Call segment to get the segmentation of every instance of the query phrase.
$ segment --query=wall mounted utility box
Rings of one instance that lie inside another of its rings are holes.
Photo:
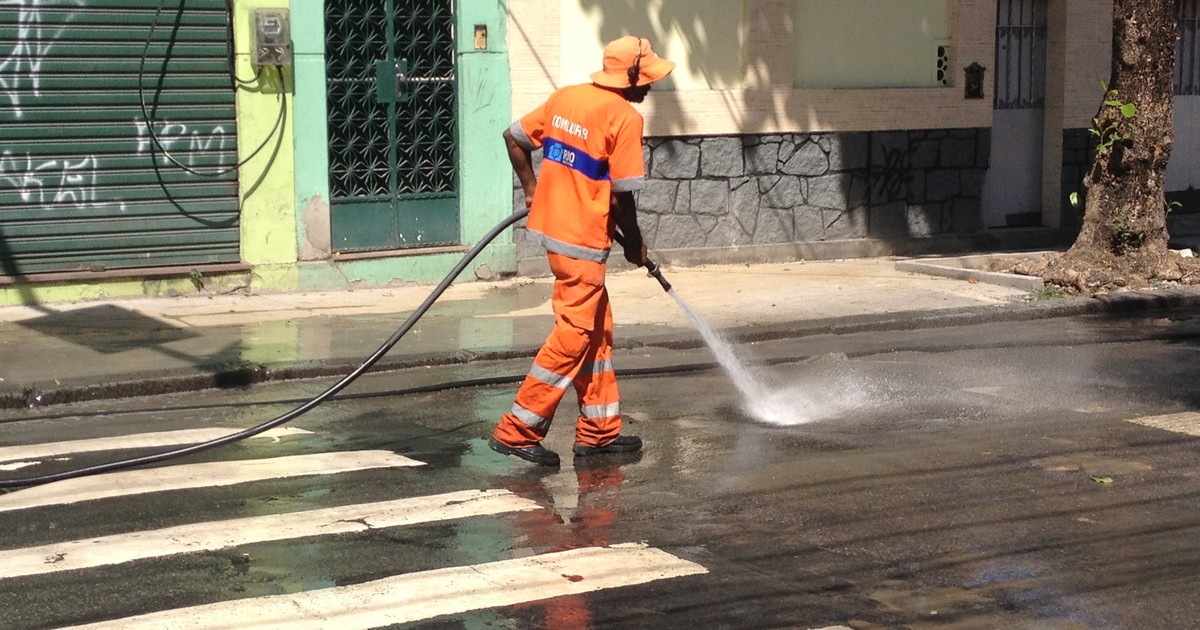
[[[288,9],[277,9],[259,8],[253,10],[251,60],[254,65],[293,65],[293,46],[290,35],[290,15]]]

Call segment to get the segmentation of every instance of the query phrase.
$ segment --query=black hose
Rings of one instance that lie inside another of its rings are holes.
[[[389,351],[416,323],[468,265],[496,236],[528,214],[528,209],[522,209],[502,221],[483,237],[444,278],[399,328],[371,355],[357,368],[320,394],[290,411],[266,422],[242,431],[203,442],[159,453],[40,476],[21,479],[0,480],[0,488],[18,488],[38,485],[159,462],[199,452],[252,437],[296,418],[314,408],[346,387],[369,369]]]
[[[155,124],[152,112],[157,110],[157,106],[148,109],[146,101],[144,86],[145,68],[151,46],[166,0],[160,0],[150,26],[146,41],[140,60],[138,74],[138,92],[141,111],[149,137],[165,158],[178,168],[197,176],[219,178],[236,171],[260,153],[279,130],[286,117],[287,103],[287,93],[285,73],[280,65],[274,65],[280,81],[280,108],[273,127],[260,144],[243,159],[239,161],[234,157],[236,163],[228,167],[210,171],[202,171],[185,164],[172,155],[163,144],[154,128]],[[247,85],[253,83],[261,78],[262,66],[258,66],[254,80],[246,81],[239,78],[236,74],[233,46],[232,17],[232,0],[226,2],[227,14],[227,30],[229,37],[228,49],[229,71],[237,90],[237,85]],[[164,67],[169,59],[168,55],[174,43],[173,37],[163,58]],[[162,91],[162,76],[160,76],[158,93]],[[184,9],[182,2],[178,8],[181,13]]]

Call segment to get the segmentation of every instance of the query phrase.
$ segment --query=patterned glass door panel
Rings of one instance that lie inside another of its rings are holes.
[[[452,0],[325,0],[327,98],[332,238],[334,251],[357,251],[456,243],[459,239],[457,187],[455,50]]]

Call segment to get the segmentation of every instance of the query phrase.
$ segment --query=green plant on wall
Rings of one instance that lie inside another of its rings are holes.
[[[1107,82],[1100,82],[1105,92],[1105,105],[1115,108],[1120,112],[1120,117],[1107,122],[1102,121],[1099,116],[1093,118],[1092,125],[1089,132],[1097,138],[1097,150],[1099,154],[1107,156],[1112,152],[1114,148],[1127,141],[1136,129],[1136,121],[1137,109],[1134,103],[1121,101],[1117,90],[1109,88]]]

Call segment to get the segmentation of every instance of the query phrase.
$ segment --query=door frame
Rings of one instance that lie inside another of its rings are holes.
[[[295,129],[296,164],[295,173],[296,249],[299,265],[299,286],[318,286],[345,281],[380,285],[398,279],[413,281],[436,281],[461,258],[461,253],[513,211],[513,181],[511,170],[495,167],[508,162],[501,135],[512,119],[511,92],[506,35],[508,22],[502,4],[491,0],[455,0],[457,40],[459,203],[459,247],[394,251],[358,258],[333,257],[330,235],[325,81],[324,8],[304,0],[292,0],[292,28],[295,51]],[[493,272],[516,271],[516,252],[509,232],[504,233],[479,255],[474,267],[486,266]],[[475,49],[475,38],[462,36],[474,32],[477,26],[487,30],[486,48]]]

